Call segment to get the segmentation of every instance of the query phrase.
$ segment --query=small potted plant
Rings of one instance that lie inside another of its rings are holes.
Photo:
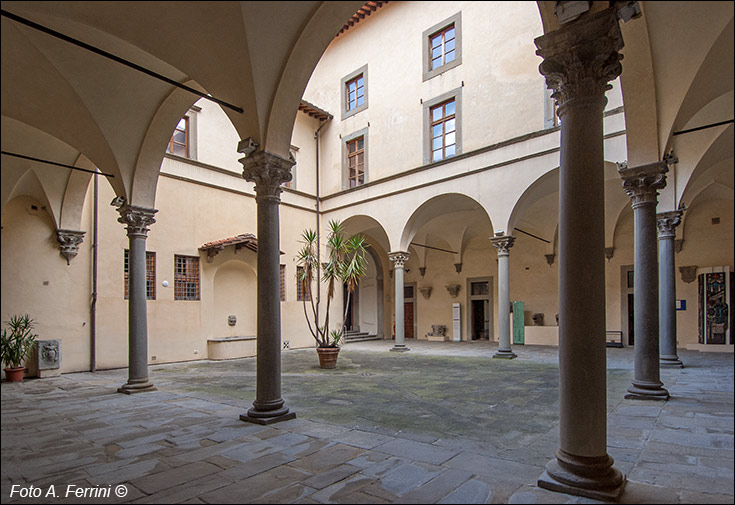
[[[0,344],[0,355],[1,361],[9,368],[5,368],[6,378],[7,382],[17,382],[22,381],[25,369],[22,365],[23,361],[28,357],[36,341],[38,335],[32,332],[35,322],[27,313],[21,316],[13,315],[6,323],[9,328],[2,329]]]
[[[318,248],[316,231],[309,229],[304,231],[302,235],[303,247],[297,256],[298,278],[307,294],[303,301],[304,312],[310,332],[316,341],[318,354],[321,368],[335,368],[347,315],[351,295],[357,286],[359,281],[366,273],[367,266],[365,237],[359,234],[347,239],[342,223],[332,220],[329,224],[329,232],[326,245],[327,251],[327,261],[321,264],[322,271],[321,280],[327,284],[327,298],[323,325],[319,325],[319,301],[312,295],[312,281],[319,278],[320,257]],[[337,283],[343,283],[348,291],[343,320],[337,329],[329,330],[330,306],[335,294]],[[310,311],[306,306],[310,301]]]

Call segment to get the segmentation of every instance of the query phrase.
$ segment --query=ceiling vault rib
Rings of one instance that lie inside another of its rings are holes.
[[[0,151],[1,154],[29,160],[42,163],[58,166],[70,169],[89,173],[94,174],[102,175],[106,177],[114,178],[114,175],[92,170],[82,168],[60,163],[42,159],[10,152],[4,151]]]
[[[70,43],[138,71],[206,99],[240,113],[244,112],[242,108],[234,105],[192,88],[144,67],[112,54],[94,46],[78,40],[49,28],[7,11],[3,9],[0,12],[3,16],[32,28]]]

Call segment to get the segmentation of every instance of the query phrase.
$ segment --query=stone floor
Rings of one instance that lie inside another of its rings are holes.
[[[319,370],[314,349],[286,350],[282,355],[283,397],[298,419],[263,427],[238,420],[255,398],[255,360],[251,358],[220,362],[194,362],[150,366],[150,376],[159,391],[130,396],[115,393],[128,376],[126,370],[66,374],[60,377],[2,384],[2,503],[594,503],[598,502],[539,489],[534,484],[558,447],[558,372],[556,347],[516,346],[517,360],[490,359],[498,345],[486,342],[439,343],[409,340],[409,353],[390,353],[391,341],[349,343],[341,352],[336,370]],[[608,353],[608,451],[628,479],[622,503],[733,503],[733,354],[680,351],[685,368],[661,370],[661,377],[672,396],[667,402],[622,399],[632,378],[633,349],[609,348]]]

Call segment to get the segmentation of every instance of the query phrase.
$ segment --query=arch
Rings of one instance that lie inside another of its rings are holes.
[[[386,252],[390,252],[390,245],[388,236],[382,224],[374,218],[370,216],[361,214],[352,216],[342,221],[345,232],[349,237],[359,233],[367,235]]]
[[[438,220],[445,222],[459,217],[463,223],[478,223],[480,228],[487,224],[485,231],[488,237],[492,235],[493,225],[489,215],[485,208],[476,200],[466,195],[458,193],[444,193],[430,198],[421,204],[411,215],[407,220],[403,228],[397,250],[406,251],[420,229],[431,221]],[[458,233],[464,234],[465,230],[450,229],[448,234],[443,237],[448,243],[463,244],[470,240],[478,231],[476,225],[467,237],[457,237]]]
[[[695,145],[701,147],[697,150],[692,149],[685,152],[679,162],[679,166],[692,167],[690,172],[682,174],[683,170],[677,169],[677,175],[683,179],[681,192],[677,199],[677,206],[692,200],[702,189],[713,181],[719,181],[733,189],[733,150],[735,146],[734,134],[735,128],[732,123],[725,127],[717,127],[721,130],[714,136],[710,136],[710,143],[700,141]],[[707,132],[697,132],[705,136]]]
[[[529,221],[538,221],[538,224],[530,223],[539,233],[549,229],[555,228],[558,221],[559,167],[557,167],[544,174],[531,184],[521,195],[514,205],[509,218],[507,226],[507,233],[511,235],[517,227],[519,223],[525,219]],[[551,201],[555,195],[555,203],[552,212],[545,212],[539,215],[534,219],[528,217],[531,210],[538,203],[544,201]]]

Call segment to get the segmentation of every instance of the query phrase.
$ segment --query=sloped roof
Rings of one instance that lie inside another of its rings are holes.
[[[386,1],[380,1],[376,0],[374,1],[370,1],[364,4],[344,25],[337,35],[337,37],[351,27],[358,23],[363,19],[370,15],[381,7],[390,2]]]

